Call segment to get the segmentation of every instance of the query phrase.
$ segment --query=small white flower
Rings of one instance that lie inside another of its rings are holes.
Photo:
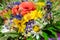
[[[3,33],[9,32],[10,30],[5,27],[7,26],[3,25],[2,27],[4,28],[0,31]]]
[[[1,32],[4,33],[11,31],[9,30],[5,28],[6,29],[2,29]]]

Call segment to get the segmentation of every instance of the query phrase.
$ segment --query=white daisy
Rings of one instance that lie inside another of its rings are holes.
[[[35,21],[35,25],[34,23],[31,33],[32,34],[34,34],[33,38],[34,37],[36,36],[36,39],[38,39],[40,34],[41,36],[42,34],[42,30],[47,23],[39,20],[39,22]]]

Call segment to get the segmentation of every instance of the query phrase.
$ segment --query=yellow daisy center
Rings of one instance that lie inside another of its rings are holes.
[[[37,25],[36,24],[33,28],[34,33],[35,32],[39,32],[40,31],[40,27]]]

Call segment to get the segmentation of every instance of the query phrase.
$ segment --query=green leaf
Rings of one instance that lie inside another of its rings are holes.
[[[57,37],[57,33],[51,30],[48,30],[51,31],[52,35],[51,36],[57,40],[58,37]],[[55,35],[53,36],[53,35]],[[54,37],[54,36],[56,36]]]
[[[0,10],[3,10],[3,7],[0,7]]]
[[[52,20],[51,22],[50,20],[51,23],[46,25],[44,28],[46,30],[50,29],[51,30],[55,31],[56,30],[55,25]]]
[[[53,16],[55,16],[60,15],[60,9],[56,10],[51,11],[53,12]]]
[[[16,37],[20,35],[16,32],[10,32],[8,33],[3,33],[9,37],[15,38]]]
[[[26,39],[29,40],[33,40],[32,36],[30,36]]]
[[[3,20],[1,16],[0,17],[0,26],[3,25]]]
[[[51,27],[53,26],[51,24],[47,24],[44,28],[45,30],[50,28]]]
[[[7,40],[8,36],[2,36],[4,37],[0,37],[0,40]]]
[[[38,2],[45,2],[47,0],[38,0]]]
[[[55,24],[55,28],[58,29],[56,30],[60,32],[60,21],[57,21]]]
[[[48,34],[44,32],[43,31],[42,35],[44,39],[44,40],[48,40]]]
[[[47,29],[55,31],[57,29],[53,27],[50,27]]]
[[[48,30],[43,30],[43,32],[45,32],[48,36],[50,38],[56,38],[57,36],[56,37],[56,32],[52,31],[54,30],[50,30],[46,29]]]
[[[2,29],[2,26],[0,26],[0,33]]]
[[[52,10],[56,8],[56,6],[60,3],[58,1],[52,4]]]
[[[4,36],[4,35],[5,34],[0,32],[0,38]]]

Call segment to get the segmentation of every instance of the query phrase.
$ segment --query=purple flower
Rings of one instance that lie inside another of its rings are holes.
[[[17,5],[21,4],[19,3],[21,2],[15,2],[12,4]]]
[[[29,25],[34,24],[34,20],[32,19],[31,21],[30,19],[28,23],[27,21],[27,25]]]
[[[33,23],[34,25],[34,20],[30,20],[30,21],[26,23],[26,31],[27,33],[32,31]]]
[[[27,25],[26,27],[26,31],[27,33],[32,31],[32,25]]]

